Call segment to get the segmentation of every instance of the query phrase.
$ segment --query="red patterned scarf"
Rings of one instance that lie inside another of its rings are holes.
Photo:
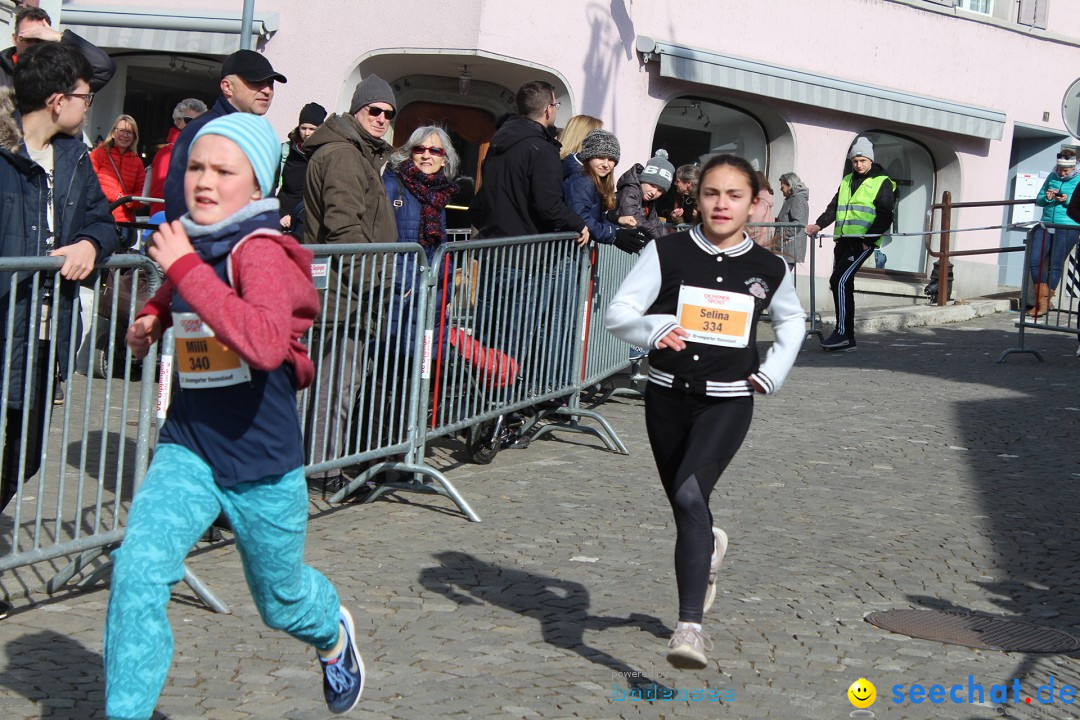
[[[407,159],[398,166],[398,174],[405,189],[421,203],[421,220],[418,242],[425,247],[438,247],[446,236],[442,218],[442,210],[449,202],[456,192],[456,185],[448,180],[442,170],[432,174],[423,173],[411,159]]]

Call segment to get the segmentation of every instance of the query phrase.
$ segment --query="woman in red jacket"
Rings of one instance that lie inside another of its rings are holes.
[[[137,196],[142,194],[146,171],[141,157],[137,154],[138,140],[138,129],[135,119],[128,115],[120,115],[114,123],[105,141],[90,153],[91,162],[107,200],[111,203],[124,196],[130,195]],[[142,205],[138,203],[128,203],[113,210],[114,219],[119,222],[134,222],[135,218],[134,210]]]

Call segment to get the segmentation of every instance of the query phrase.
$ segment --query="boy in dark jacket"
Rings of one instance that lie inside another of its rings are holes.
[[[26,458],[21,478],[31,477],[38,470],[44,429],[43,404],[55,359],[68,356],[72,315],[79,281],[87,277],[96,263],[112,254],[117,239],[112,219],[85,146],[74,135],[78,134],[93,96],[89,89],[90,65],[81,54],[60,43],[43,43],[26,49],[14,70],[14,107],[9,89],[0,90],[0,193],[4,195],[0,208],[1,255],[5,257],[61,256],[64,260],[56,283],[51,275],[43,275],[34,289],[34,273],[20,275],[12,297],[11,273],[0,272],[0,355],[10,351],[11,364],[0,373],[0,384],[6,416],[0,472],[0,509],[16,494],[20,458]],[[22,420],[27,417],[28,436],[22,437]],[[14,326],[6,327],[14,303]],[[10,348],[3,347],[9,334],[13,341]]]
[[[635,219],[637,228],[641,230],[651,239],[655,239],[665,234],[664,224],[659,217],[658,207],[661,196],[670,189],[674,176],[674,166],[667,160],[668,154],[662,148],[646,165],[636,164],[622,175],[617,182],[617,215],[622,216],[630,216]]]

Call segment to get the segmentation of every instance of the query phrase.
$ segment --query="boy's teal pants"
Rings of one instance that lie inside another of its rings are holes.
[[[166,678],[173,651],[173,639],[166,612],[172,586],[183,579],[185,557],[222,510],[232,524],[247,583],[263,622],[317,648],[330,648],[337,642],[339,630],[339,599],[333,586],[321,573],[303,564],[303,557],[308,508],[306,484],[302,467],[281,476],[224,488],[215,483],[211,469],[202,459],[182,446],[167,444],[158,446],[144,482],[133,499],[122,547],[113,554],[114,570],[105,628],[106,714],[111,720],[144,720],[150,718]]]

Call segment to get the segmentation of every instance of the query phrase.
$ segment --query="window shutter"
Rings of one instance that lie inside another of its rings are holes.
[[[1044,29],[1047,27],[1047,20],[1049,0],[1020,0],[1017,22],[1022,25]]]

